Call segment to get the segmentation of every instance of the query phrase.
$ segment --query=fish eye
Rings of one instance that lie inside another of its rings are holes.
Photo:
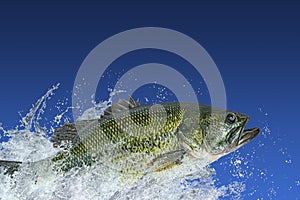
[[[226,117],[225,122],[229,125],[235,123],[237,118],[236,119],[236,115],[233,113],[228,113]]]

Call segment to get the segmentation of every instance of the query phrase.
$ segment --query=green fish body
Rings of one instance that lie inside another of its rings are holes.
[[[95,163],[99,163],[115,169],[120,172],[140,176],[147,172],[156,171],[161,171],[181,164],[184,157],[189,157],[208,160],[207,164],[236,149],[247,142],[258,134],[259,130],[256,128],[244,132],[244,128],[250,117],[239,113],[212,108],[208,106],[195,103],[180,103],[176,102],[142,106],[131,98],[127,101],[121,99],[118,104],[114,104],[101,119],[81,121],[65,125],[56,131],[53,137],[54,145],[59,145],[68,131],[72,136],[65,140],[72,141],[72,146],[68,152],[60,154],[53,158],[53,161],[61,161],[63,164],[62,170],[68,170],[71,168]]]
[[[139,101],[135,101],[130,97],[128,101],[122,99],[117,103],[108,108],[100,119],[77,121],[73,123],[68,123],[56,130],[52,138],[54,147],[62,146],[67,144],[67,148],[46,162],[55,164],[59,170],[67,171],[75,167],[81,167],[85,165],[100,164],[111,168],[123,174],[130,174],[137,178],[149,172],[160,172],[189,161],[190,158],[195,159],[206,160],[206,164],[210,163],[242,146],[252,139],[259,133],[259,129],[255,128],[247,130],[244,129],[249,119],[247,115],[241,114],[236,112],[213,108],[209,106],[193,103],[185,103],[173,102],[142,106]],[[12,174],[22,162],[0,161],[0,166],[5,166],[7,169],[7,173]]]

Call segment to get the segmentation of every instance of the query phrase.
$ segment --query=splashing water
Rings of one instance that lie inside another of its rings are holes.
[[[107,199],[113,200],[138,199],[217,199],[228,196],[234,196],[237,200],[245,189],[245,184],[235,181],[227,185],[216,186],[215,181],[215,170],[211,167],[202,167],[197,163],[192,162],[158,174],[146,175],[135,183],[132,183],[124,180],[111,169],[101,165],[95,165],[78,169],[73,169],[66,173],[53,172],[48,165],[44,165],[37,161],[49,158],[55,155],[60,150],[53,147],[49,134],[53,133],[54,129],[52,126],[49,130],[38,125],[46,108],[47,102],[58,88],[59,84],[49,89],[45,95],[41,97],[20,122],[21,124],[14,129],[10,130],[6,130],[1,127],[0,131],[10,139],[0,144],[1,153],[0,160],[7,160],[22,161],[23,163],[19,171],[12,176],[4,175],[3,169],[0,170],[0,200],[17,199]],[[98,118],[111,103],[112,97],[116,94],[125,91],[110,91],[110,99],[100,103],[85,111],[80,118],[80,120]],[[52,121],[52,124],[59,124],[70,108],[70,106],[56,115]],[[238,166],[241,165],[241,161],[237,159],[232,165]],[[239,171],[238,174],[242,177],[244,172]],[[197,172],[191,174],[191,169]],[[190,174],[187,178],[185,174]]]

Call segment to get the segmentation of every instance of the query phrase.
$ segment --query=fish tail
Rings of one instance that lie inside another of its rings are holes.
[[[13,175],[13,174],[16,170],[17,172],[19,168],[22,163],[23,162],[18,161],[14,161],[0,160],[0,167],[3,168],[4,168],[4,174],[7,175]]]

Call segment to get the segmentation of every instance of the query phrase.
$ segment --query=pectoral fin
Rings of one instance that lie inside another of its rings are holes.
[[[146,171],[151,172],[157,172],[172,168],[173,167],[181,164],[182,162],[183,157],[185,153],[185,151],[180,149],[181,150],[178,150],[170,152],[163,154],[156,158],[152,160],[152,161],[148,170]]]

